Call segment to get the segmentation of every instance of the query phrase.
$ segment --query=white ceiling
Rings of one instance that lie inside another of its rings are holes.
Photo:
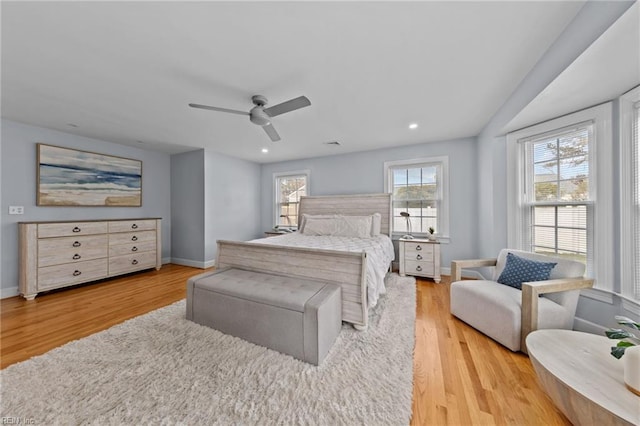
[[[505,133],[605,102],[617,97],[640,83],[640,4],[635,3],[599,38],[516,116],[504,129]]]
[[[9,119],[89,137],[173,153],[201,147],[256,162],[269,162],[476,136],[579,10],[583,1],[551,2],[235,2],[75,2],[15,3],[2,1],[2,116]],[[272,143],[261,128],[249,122],[248,117],[188,108],[190,102],[249,111],[251,94],[265,95],[272,105],[305,94],[313,105],[272,119],[283,141]],[[343,145],[338,148],[322,144],[336,139]],[[411,122],[420,124],[416,130],[407,129]],[[271,149],[267,155],[259,151],[264,147]]]

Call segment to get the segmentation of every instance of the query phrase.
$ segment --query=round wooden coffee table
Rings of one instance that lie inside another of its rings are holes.
[[[529,356],[542,387],[556,405],[574,425],[640,425],[640,398],[626,388],[623,378],[623,362],[610,355],[610,347],[615,345],[615,341],[602,336],[568,330],[539,330],[531,333],[526,340]]]

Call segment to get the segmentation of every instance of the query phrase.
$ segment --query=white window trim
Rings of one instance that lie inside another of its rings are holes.
[[[632,182],[633,172],[633,147],[632,122],[635,117],[635,103],[640,101],[640,86],[639,86],[620,96],[620,174],[621,226],[620,239],[621,271],[621,296],[627,305],[626,309],[630,310],[636,313],[640,313],[640,304],[633,299],[635,279],[633,269],[635,251],[633,233],[624,231],[633,229],[634,223],[632,211],[634,201],[632,196],[633,186]]]
[[[611,166],[613,157],[612,146],[612,106],[610,102],[599,105],[507,134],[507,236],[509,248],[525,249],[522,232],[523,226],[523,216],[521,212],[522,195],[520,189],[524,183],[523,162],[518,141],[540,134],[587,121],[593,121],[593,131],[594,141],[589,150],[590,172],[590,182],[594,182],[595,186],[591,188],[595,201],[593,228],[593,277],[595,281],[594,287],[605,292],[613,292],[613,233],[613,171]],[[603,300],[602,293],[583,290],[582,294],[589,296],[592,292],[595,299]],[[605,297],[607,302],[612,303],[613,297]]]
[[[278,210],[278,196],[277,179],[282,177],[306,175],[307,196],[310,195],[310,179],[311,171],[307,169],[303,170],[280,172],[274,172],[272,178],[272,223],[274,227],[277,225],[278,221],[277,219],[279,215]],[[298,224],[294,227],[297,228]]]
[[[449,198],[449,165],[448,156],[439,156],[437,157],[431,157],[412,159],[388,161],[384,162],[384,192],[393,194],[393,190],[389,176],[389,169],[401,166],[405,166],[409,167],[413,165],[428,163],[440,163],[442,166],[442,184],[441,189],[442,199],[441,208],[442,210],[439,223],[440,227],[438,234],[438,240],[442,243],[450,243]],[[426,235],[426,233],[413,233],[416,235]],[[393,232],[398,236],[402,233]],[[391,212],[393,212],[393,206],[391,206]]]

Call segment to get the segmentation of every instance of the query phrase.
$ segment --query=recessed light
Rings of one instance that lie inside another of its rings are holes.
[[[266,148],[262,148],[261,152],[265,154],[269,152],[270,151]]]
[[[418,124],[416,123],[412,123],[409,125],[409,129],[416,129],[418,126]]]

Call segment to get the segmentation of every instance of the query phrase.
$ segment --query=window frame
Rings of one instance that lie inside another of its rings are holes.
[[[273,197],[272,195],[273,204],[272,208],[273,218],[272,222],[274,229],[277,225],[279,228],[298,229],[299,222],[288,226],[278,225],[279,211],[279,194],[278,179],[288,177],[293,178],[304,177],[306,180],[306,196],[310,196],[310,170],[301,170],[281,172],[274,172],[272,181],[273,183]]]
[[[582,294],[609,303],[613,303],[612,295],[614,280],[613,267],[614,263],[613,252],[614,229],[613,224],[613,201],[612,104],[608,102],[541,123],[507,134],[507,233],[508,247],[523,250],[528,250],[525,230],[528,224],[526,196],[524,190],[526,183],[526,170],[524,141],[540,137],[547,133],[555,133],[586,122],[592,122],[593,129],[589,144],[589,165],[590,201],[592,208],[591,229],[587,229],[588,246],[592,250],[587,255],[591,268],[590,273],[588,268],[587,276],[595,279],[594,290],[583,290]]]
[[[620,196],[621,208],[620,215],[620,247],[621,261],[620,266],[621,286],[620,290],[624,308],[639,315],[640,315],[640,294],[634,287],[640,284],[636,281],[635,270],[638,266],[635,262],[640,262],[637,258],[640,253],[640,247],[635,247],[634,236],[638,231],[635,227],[640,225],[634,221],[633,209],[635,209],[633,192],[636,188],[633,182],[635,167],[640,167],[640,163],[634,166],[634,143],[640,144],[640,141],[636,141],[633,132],[633,123],[636,119],[636,114],[640,115],[640,85],[620,96],[620,187],[621,191]],[[625,232],[629,230],[633,232]]]
[[[448,156],[438,156],[436,157],[430,157],[401,160],[388,161],[384,162],[384,192],[392,194],[391,207],[391,222],[390,224],[392,237],[400,237],[405,232],[396,232],[393,228],[393,181],[392,172],[397,169],[404,168],[415,168],[419,166],[427,166],[436,164],[440,166],[442,184],[437,188],[441,198],[440,205],[440,211],[437,218],[438,222],[438,241],[442,243],[449,243],[450,239],[449,216],[450,212],[449,207],[449,160]],[[419,237],[427,237],[427,232],[412,232],[413,235]]]

